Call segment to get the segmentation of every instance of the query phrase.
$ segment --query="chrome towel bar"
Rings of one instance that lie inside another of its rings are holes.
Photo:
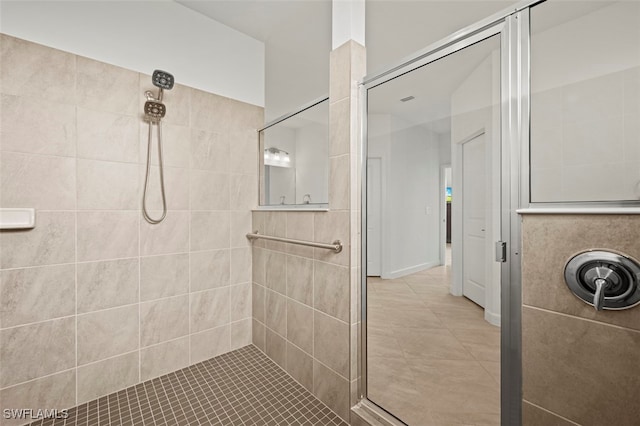
[[[262,235],[256,231],[253,233],[247,233],[246,236],[249,240],[262,239],[281,242],[300,245],[313,247],[331,250],[337,253],[341,253],[343,246],[340,240],[337,240],[330,244],[313,242],[301,240]]]

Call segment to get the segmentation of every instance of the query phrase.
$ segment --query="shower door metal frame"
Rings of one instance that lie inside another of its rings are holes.
[[[501,59],[500,93],[501,139],[501,203],[500,222],[502,241],[507,243],[507,259],[501,266],[501,424],[507,426],[521,425],[522,419],[521,267],[521,222],[517,210],[529,207],[529,183],[530,39],[529,8],[546,0],[527,0],[463,29],[372,76],[366,76],[360,84],[359,103],[361,122],[361,183],[361,340],[359,371],[361,376],[358,408],[384,424],[399,425],[404,424],[390,413],[367,398],[367,252],[367,189],[367,106],[369,89],[496,35],[501,37],[500,55]]]

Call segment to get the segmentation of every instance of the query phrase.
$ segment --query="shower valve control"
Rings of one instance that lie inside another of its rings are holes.
[[[565,281],[572,292],[585,302],[593,306],[598,311],[603,310],[618,310],[627,309],[640,304],[640,264],[632,258],[612,252],[600,250],[591,250],[579,254],[573,257],[567,262],[564,272]]]

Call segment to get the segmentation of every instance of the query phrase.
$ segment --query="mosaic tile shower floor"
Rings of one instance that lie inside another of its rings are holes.
[[[65,426],[143,425],[147,426],[210,425],[234,426],[239,425],[295,425],[348,426],[336,414],[255,347],[251,345],[86,403],[68,410],[68,418],[40,420],[30,425]]]

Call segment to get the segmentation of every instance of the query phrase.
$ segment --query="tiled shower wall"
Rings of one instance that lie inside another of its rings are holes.
[[[0,207],[33,207],[37,210],[36,228],[28,231],[0,231],[0,408],[66,408],[251,343],[251,250],[244,235],[251,230],[251,210],[257,202],[257,156],[256,129],[263,124],[263,109],[177,84],[164,98],[168,111],[163,126],[165,177],[169,212],[163,223],[152,226],[143,219],[140,211],[145,170],[147,127],[141,116],[145,90],[157,90],[145,75],[4,35],[0,36],[1,74]],[[160,215],[158,168],[154,166],[148,202],[155,217]]]
[[[343,244],[343,252],[336,254],[328,250],[257,240],[253,247],[253,342],[257,346],[345,420],[349,421],[349,411],[357,391],[358,320],[357,271],[357,252],[359,205],[356,126],[355,116],[357,109],[357,80],[364,75],[365,59],[364,47],[354,42],[348,42],[331,52],[329,170],[329,212],[253,212],[253,228],[263,234],[296,239],[331,243],[339,239]]]
[[[606,249],[620,252],[640,260],[640,215],[523,215],[523,268],[522,272],[523,296],[522,336],[523,340],[523,424],[527,426],[570,425],[636,425],[640,416],[637,396],[640,392],[638,369],[640,362],[640,307],[622,311],[596,311],[573,295],[563,281],[564,264],[577,253],[590,249]]]

